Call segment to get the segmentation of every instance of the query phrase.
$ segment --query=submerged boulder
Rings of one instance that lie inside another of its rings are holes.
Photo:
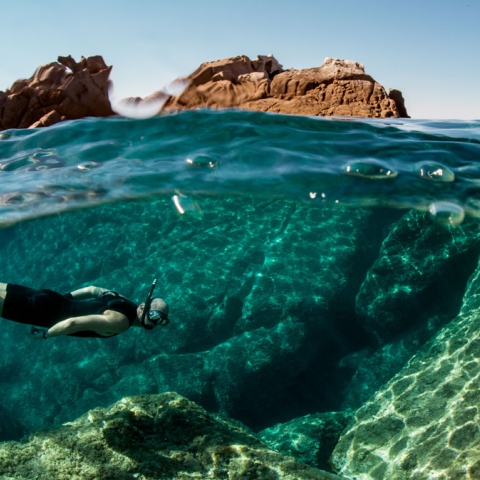
[[[331,412],[312,414],[292,420],[283,424],[279,424],[259,432],[258,436],[272,448],[286,455],[291,455],[299,461],[321,469],[329,471],[331,467],[328,462],[331,454],[342,432],[354,414],[351,410],[343,412]]]
[[[407,363],[410,358],[437,332],[446,324],[456,317],[460,309],[469,277],[475,270],[480,248],[479,234],[480,224],[476,219],[468,219],[460,226],[448,227],[434,223],[425,213],[412,210],[403,215],[392,227],[382,243],[378,257],[372,265],[358,291],[356,298],[356,312],[358,320],[364,327],[367,334],[377,346],[347,355],[340,363],[345,369],[352,369],[354,373],[345,390],[345,396],[342,403],[343,408],[357,408],[359,404],[367,400]]]
[[[302,464],[267,447],[244,426],[228,419],[210,414],[194,403],[174,393],[167,393],[160,395],[145,395],[125,398],[107,408],[96,408],[74,421],[67,423],[56,429],[32,434],[24,443],[8,442],[0,445],[0,478],[31,479],[63,479],[80,478],[85,480],[118,479],[122,478],[175,479],[202,478],[207,479],[232,478],[336,480],[341,477]]]
[[[441,324],[454,318],[460,307],[467,279],[473,273],[480,250],[480,224],[477,219],[468,219],[459,226],[451,227],[434,224],[426,214],[412,209],[396,223],[384,240],[377,259],[370,269],[358,292],[356,300],[356,309],[362,323],[373,337],[381,344],[387,343],[399,335],[426,323],[426,328]]]

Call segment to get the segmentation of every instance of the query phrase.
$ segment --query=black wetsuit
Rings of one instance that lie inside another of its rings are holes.
[[[94,314],[101,314],[106,310],[113,310],[121,313],[126,316],[131,327],[137,316],[137,305],[113,292],[109,292],[101,297],[87,300],[75,300],[70,296],[46,289],[38,290],[10,283],[7,286],[7,293],[4,303],[2,317],[21,323],[49,328],[63,320],[73,317],[77,317]],[[109,338],[108,336],[100,335],[93,331],[84,331],[71,334],[71,336],[86,337]]]

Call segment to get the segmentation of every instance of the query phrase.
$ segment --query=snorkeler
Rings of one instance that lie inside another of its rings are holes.
[[[57,292],[46,289],[38,290],[14,284],[0,283],[0,316],[6,319],[25,324],[32,325],[30,333],[34,338],[43,339],[64,335],[83,337],[107,338],[124,332],[132,326],[139,327],[151,330],[160,325],[164,326],[168,324],[169,307],[162,298],[151,298],[156,284],[155,279],[146,300],[138,306],[128,299],[113,291],[93,286],[82,288],[63,295]]]

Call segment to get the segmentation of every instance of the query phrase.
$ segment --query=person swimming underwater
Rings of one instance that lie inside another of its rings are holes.
[[[11,283],[0,283],[0,316],[8,320],[33,326],[29,332],[34,338],[45,339],[65,335],[83,337],[108,338],[124,332],[132,326],[152,330],[157,326],[168,324],[169,306],[162,298],[151,298],[156,284],[155,279],[145,302],[138,305],[114,291],[94,286],[85,287],[66,294],[62,294],[48,289],[35,289]]]

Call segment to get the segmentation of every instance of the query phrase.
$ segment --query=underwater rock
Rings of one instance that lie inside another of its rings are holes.
[[[370,76],[365,73],[364,66],[357,62],[328,58],[320,67],[300,70],[290,69],[285,71],[273,56],[261,56],[253,60],[244,55],[202,64],[197,70],[182,80],[186,83],[186,87],[181,94],[168,100],[164,106],[163,110],[174,110],[204,107],[219,108],[237,108],[260,111],[292,114],[325,116],[340,115],[378,118],[395,117],[408,117],[401,91],[393,90],[391,97],[386,93],[385,89]]]
[[[20,390],[24,406],[18,415],[27,432],[58,424],[96,405],[104,405],[131,394],[177,391],[212,411],[221,411],[257,430],[314,412],[336,410],[345,381],[352,375],[338,367],[339,360],[352,351],[365,348],[366,337],[355,317],[355,294],[378,253],[384,227],[392,221],[389,215],[383,224],[372,210],[310,205],[299,202],[255,200],[247,197],[218,200],[195,196],[203,216],[177,214],[170,199],[142,200],[118,203],[22,223],[0,231],[0,267],[4,281],[65,291],[91,284],[113,288],[135,301],[143,302],[153,277],[158,276],[157,294],[170,302],[170,326],[150,332],[134,329],[108,340],[60,338],[42,344],[28,342],[25,326],[8,322],[10,345],[0,355],[0,367],[16,364],[15,375],[2,377],[0,384],[4,398],[13,406]],[[61,392],[52,386],[62,384]],[[15,362],[19,354],[25,361]]]
[[[18,421],[15,415],[12,415],[12,412],[8,411],[0,405],[0,442],[8,440],[19,440],[23,437],[24,433],[23,429],[21,425]]]
[[[48,126],[63,120],[76,119],[92,116],[99,117],[106,117],[114,114],[111,108],[108,96],[109,77],[112,66],[107,66],[101,56],[95,56],[86,58],[82,57],[78,63],[69,55],[68,57],[58,57],[58,61],[39,67],[29,79],[16,81],[9,90],[0,93],[0,130],[15,128],[30,128]]]
[[[409,361],[407,366],[401,371],[355,414],[355,422],[342,436],[331,458],[337,471],[346,476],[368,480],[388,478],[392,480],[408,479],[453,478],[479,478],[480,466],[479,456],[480,440],[478,399],[480,395],[480,321],[479,308],[480,268],[476,269],[470,280],[459,316],[445,327],[416,355]]]
[[[292,456],[299,461],[323,470],[330,471],[329,459],[337,443],[341,433],[346,427],[353,415],[353,411],[345,411],[343,412],[331,412],[312,414],[260,431],[257,435],[272,448],[286,455]]]
[[[476,219],[468,219],[462,226],[448,228],[433,223],[426,214],[411,210],[395,224],[383,242],[378,259],[374,262],[358,292],[356,306],[358,319],[378,346],[348,355],[340,361],[340,367],[354,372],[346,386],[341,408],[356,408],[368,399],[408,362],[411,357],[437,332],[458,314],[469,277],[474,271],[478,259],[480,244],[478,239],[480,226]]]
[[[342,477],[316,469],[269,449],[243,425],[209,413],[194,403],[174,393],[167,393],[160,395],[144,395],[125,398],[107,408],[96,408],[74,421],[66,423],[57,429],[34,433],[23,443],[9,442],[0,445],[0,478],[31,479],[65,479],[78,478],[95,480],[119,478],[174,479],[201,478],[209,479],[230,478],[336,480]]]
[[[385,239],[381,248],[379,257],[372,266],[359,290],[356,301],[356,308],[362,323],[370,334],[382,345],[413,328],[418,331],[423,325],[433,331],[456,316],[460,307],[468,278],[473,273],[480,250],[480,224],[477,219],[469,219],[460,226],[448,227],[435,224],[425,213],[411,210],[398,221]]]
[[[158,277],[157,293],[170,303],[171,325],[149,333],[135,328],[117,337],[106,339],[57,338],[43,342],[30,342],[26,326],[4,321],[4,345],[0,357],[2,406],[14,414],[23,431],[29,432],[55,427],[96,406],[105,406],[127,396],[175,390],[211,411],[226,414],[256,431],[306,415],[339,410],[345,407],[356,408],[401,369],[413,352],[418,350],[449,319],[434,307],[439,301],[435,295],[424,296],[432,317],[423,319],[416,337],[414,323],[405,331],[399,328],[390,343],[380,346],[371,332],[373,327],[355,312],[358,293],[387,243],[392,256],[403,250],[413,264],[423,265],[411,251],[409,241],[399,238],[399,247],[393,248],[394,230],[427,252],[429,246],[438,253],[431,257],[425,281],[438,286],[437,274],[448,282],[454,279],[457,299],[476,260],[475,225],[467,221],[456,229],[430,224],[426,215],[378,209],[346,208],[340,206],[245,197],[218,198],[196,195],[189,200],[198,207],[180,214],[170,198],[161,197],[108,204],[20,223],[0,230],[0,269],[4,281],[65,291],[91,284],[114,289],[139,302],[144,301],[154,275]],[[393,284],[410,278],[413,304],[418,294],[419,279],[390,273]],[[464,284],[445,267],[449,255],[463,272]],[[326,426],[325,434],[332,440],[340,431]],[[426,234],[423,245],[418,239],[421,231]],[[389,291],[386,285],[379,285],[380,292]],[[312,432],[320,426],[313,421]]]

